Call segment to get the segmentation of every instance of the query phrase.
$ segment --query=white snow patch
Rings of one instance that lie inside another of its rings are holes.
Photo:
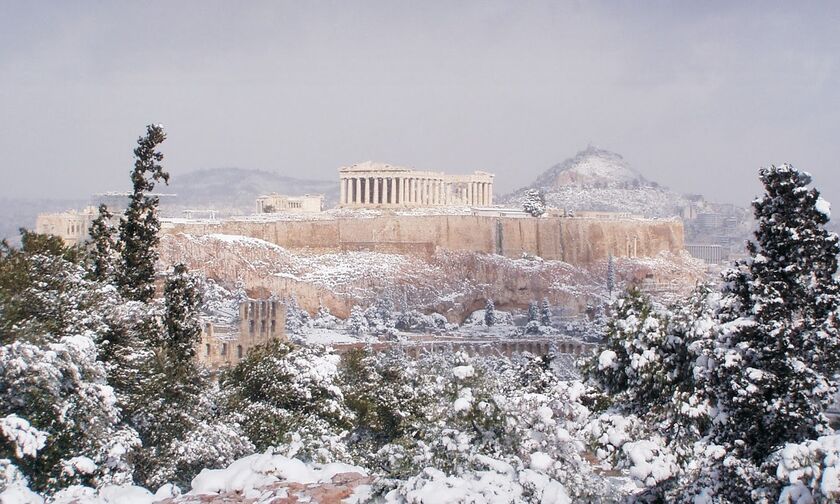
[[[826,216],[829,220],[831,216],[830,208],[831,204],[820,196],[817,200],[815,204],[815,209],[819,212]]]

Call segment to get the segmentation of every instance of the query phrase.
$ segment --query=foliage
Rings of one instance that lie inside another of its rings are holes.
[[[155,263],[158,257],[157,249],[160,224],[157,212],[159,197],[148,195],[161,180],[168,184],[169,174],[165,172],[160,164],[164,155],[156,149],[165,140],[166,136],[161,125],[148,125],[145,136],[139,138],[134,153],[136,160],[131,176],[133,187],[128,206],[119,226],[119,236],[121,260],[117,273],[117,281],[124,298],[147,302],[152,299],[154,292]]]
[[[546,205],[545,194],[542,190],[536,189],[530,189],[525,193],[523,205],[523,210],[534,217],[540,217],[546,213]]]
[[[495,325],[496,321],[495,305],[492,299],[488,298],[485,305],[484,320],[485,325],[489,327]]]

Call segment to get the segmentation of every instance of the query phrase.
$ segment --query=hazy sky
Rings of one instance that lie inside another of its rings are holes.
[[[0,1],[0,197],[83,197],[93,192],[127,188],[134,142],[148,122],[162,122],[168,130],[165,166],[175,176],[195,169],[229,166],[263,169],[297,177],[337,179],[337,167],[369,159],[456,173],[480,169],[497,173],[497,193],[529,183],[538,173],[591,144],[620,153],[645,176],[683,192],[701,192],[725,201],[745,203],[759,191],[754,174],[760,166],[787,161],[812,173],[829,201],[840,201],[840,2],[491,2],[421,1],[251,2],[177,1],[128,2]]]

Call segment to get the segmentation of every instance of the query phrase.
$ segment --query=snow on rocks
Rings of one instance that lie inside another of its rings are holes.
[[[262,454],[256,454],[237,460],[225,469],[213,470],[205,469],[192,480],[192,489],[187,495],[171,500],[176,503],[218,502],[207,497],[215,494],[220,502],[230,502],[233,496],[248,499],[257,499],[261,502],[274,502],[274,499],[288,498],[290,502],[300,502],[337,503],[356,494],[358,489],[361,495],[366,491],[365,486],[371,481],[365,470],[360,467],[341,463],[319,464],[305,463],[301,460],[267,452]]]
[[[385,496],[385,502],[391,504],[410,502],[416,504],[445,504],[468,503],[506,504],[512,502],[525,502],[530,494],[543,504],[568,504],[572,501],[562,484],[543,473],[529,469],[518,471],[508,464],[494,461],[499,463],[488,463],[488,469],[469,471],[461,475],[448,475],[437,469],[428,467],[419,474],[410,478]]]

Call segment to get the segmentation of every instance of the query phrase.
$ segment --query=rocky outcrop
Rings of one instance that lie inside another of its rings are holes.
[[[560,217],[526,218],[495,217],[472,215],[407,215],[386,214],[369,217],[327,218],[303,220],[230,220],[214,223],[184,221],[166,224],[164,231],[169,234],[187,233],[195,236],[217,234],[238,235],[260,239],[287,249],[327,252],[352,251],[382,252],[427,257],[439,250],[470,252],[501,255],[510,258],[520,258],[523,254],[580,265],[590,264],[607,258],[609,254],[618,257],[651,257],[663,252],[677,253],[684,248],[682,223],[678,220],[652,220],[644,219],[606,220]]]
[[[251,298],[264,298],[271,294],[285,298],[294,296],[300,306],[314,314],[322,306],[338,317],[346,318],[354,305],[367,306],[380,297],[388,298],[401,310],[413,309],[444,314],[453,322],[459,322],[476,309],[483,308],[486,299],[492,297],[499,309],[526,308],[529,302],[547,298],[553,306],[561,307],[569,313],[579,312],[606,295],[606,260],[593,261],[581,267],[560,261],[547,261],[537,258],[510,258],[489,254],[440,250],[427,257],[390,253],[359,251],[336,252],[303,250],[291,251],[262,240],[224,235],[195,236],[183,234],[163,236],[160,249],[163,266],[181,262],[225,285],[244,284]],[[684,255],[664,252],[652,258],[617,258],[616,263],[619,279],[630,281],[650,277],[660,281],[677,280],[676,288],[690,289],[703,274],[702,264]]]

